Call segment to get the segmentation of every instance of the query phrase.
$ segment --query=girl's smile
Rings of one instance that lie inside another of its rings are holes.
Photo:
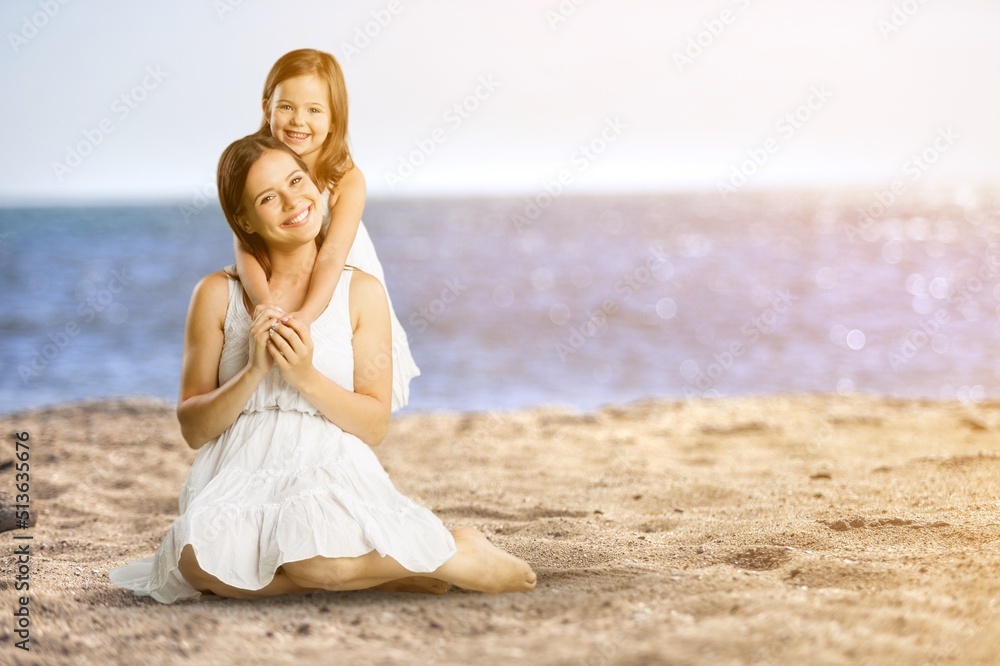
[[[312,75],[304,75],[283,80],[275,89],[270,108],[265,108],[272,135],[290,147],[305,160],[311,169],[318,153],[331,132],[332,120],[328,88],[319,77]]]
[[[301,145],[307,142],[311,136],[311,134],[291,131],[286,129],[283,133],[281,140],[289,146],[293,146],[297,144]]]

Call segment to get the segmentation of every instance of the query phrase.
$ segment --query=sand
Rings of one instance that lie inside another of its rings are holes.
[[[644,401],[581,414],[559,406],[506,413],[422,414],[398,416],[377,453],[399,489],[435,511],[449,527],[476,525],[498,545],[528,560],[540,577],[535,591],[495,596],[457,590],[438,596],[375,592],[324,592],[254,601],[218,599],[165,606],[111,585],[108,569],[153,553],[177,511],[177,491],[195,455],[181,439],[171,403],[141,397],[61,406],[0,417],[6,437],[0,460],[13,457],[13,432],[28,431],[31,437],[31,499],[38,512],[31,545],[31,652],[13,646],[15,532],[0,534],[0,662],[24,664],[516,664],[952,664],[995,663],[1000,646],[1000,402],[969,405],[866,397],[793,395],[698,401]],[[13,470],[0,471],[0,488],[11,489]]]

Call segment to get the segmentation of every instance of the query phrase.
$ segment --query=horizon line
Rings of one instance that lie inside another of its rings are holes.
[[[806,184],[790,184],[779,186],[747,186],[731,194],[724,195],[714,188],[688,186],[681,187],[594,189],[583,191],[570,191],[550,197],[551,201],[546,207],[559,199],[583,199],[588,198],[670,196],[715,196],[725,199],[736,199],[749,195],[819,195],[878,194],[878,186],[841,184],[826,186]],[[197,204],[189,194],[181,195],[116,195],[87,197],[71,196],[57,198],[38,196],[0,202],[0,210],[24,209],[151,206],[197,206],[202,209],[209,205],[219,207],[218,197],[204,198]],[[367,201],[494,199],[534,199],[547,194],[543,187],[531,190],[430,191],[398,193],[378,192],[369,194]],[[910,191],[906,195],[947,196],[954,197],[962,193],[989,194],[1000,194],[1000,183],[970,183],[930,184]]]

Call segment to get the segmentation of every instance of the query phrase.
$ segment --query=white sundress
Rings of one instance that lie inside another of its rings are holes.
[[[453,536],[436,515],[398,492],[368,444],[328,420],[295,389],[286,383],[275,365],[259,385],[236,420],[224,433],[201,448],[179,493],[179,513],[154,556],[133,561],[108,572],[112,583],[166,604],[201,596],[180,573],[177,567],[183,546],[192,544],[200,567],[225,583],[241,589],[256,590],[268,585],[280,565],[316,556],[355,557],[373,551],[390,556],[414,573],[435,571],[457,552]],[[325,311],[311,325],[314,367],[344,388],[353,391],[353,358],[349,295],[352,269],[346,268]],[[224,326],[225,338],[219,368],[220,386],[248,363],[250,317],[245,308],[241,283],[229,278],[229,303]]]

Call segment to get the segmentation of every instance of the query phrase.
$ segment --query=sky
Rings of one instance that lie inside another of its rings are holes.
[[[878,192],[899,179],[929,187],[997,186],[1000,181],[1000,39],[1000,4],[992,0],[845,0],[834,4],[785,0],[721,0],[697,3],[666,0],[514,0],[502,3],[394,0],[352,1],[179,0],[168,3],[61,0],[5,0],[0,11],[3,32],[0,125],[12,132],[0,168],[0,199],[5,205],[137,199],[199,200],[214,196],[214,172],[219,154],[232,140],[258,129],[262,84],[273,62],[287,51],[308,46],[332,53],[343,66],[349,94],[351,149],[368,182],[369,196],[528,194],[558,187],[576,193],[796,188],[858,188]]]

